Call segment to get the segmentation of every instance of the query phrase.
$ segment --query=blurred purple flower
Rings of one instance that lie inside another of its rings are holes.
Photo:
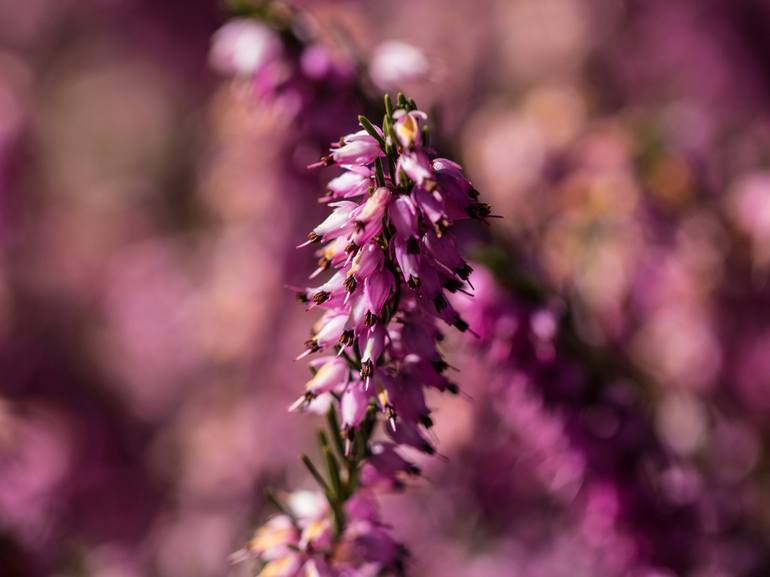
[[[370,59],[369,66],[370,75],[377,86],[383,90],[392,90],[402,88],[408,83],[425,80],[428,76],[430,68],[429,60],[422,51],[410,43],[394,40],[384,42],[376,47]]]

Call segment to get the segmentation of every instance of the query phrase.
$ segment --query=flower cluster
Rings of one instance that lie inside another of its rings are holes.
[[[430,412],[425,401],[424,388],[456,392],[457,388],[444,374],[448,367],[436,345],[443,338],[435,319],[465,332],[468,326],[446,297],[446,292],[468,292],[471,269],[459,254],[450,230],[456,220],[489,216],[489,206],[478,202],[478,194],[463,174],[459,164],[436,156],[428,144],[427,115],[401,96],[395,112],[389,103],[382,129],[361,116],[362,131],[343,137],[318,164],[342,166],[344,172],[329,182],[324,200],[333,209],[328,218],[309,233],[306,245],[320,243],[318,267],[312,277],[332,268],[334,272],[326,282],[299,292],[300,301],[325,309],[301,357],[315,352],[327,353],[310,364],[318,370],[293,408],[325,411],[335,398],[340,400],[343,431],[349,436],[358,427],[371,403],[387,419],[389,436],[396,442],[430,453],[434,450],[421,429],[431,426]]]
[[[257,530],[246,549],[237,553],[235,558],[256,555],[262,563],[259,575],[263,577],[285,577],[302,575],[309,577],[330,577],[341,574],[352,577],[381,575],[384,567],[400,567],[404,551],[389,535],[379,517],[377,506],[369,494],[359,493],[344,504],[347,522],[343,533],[335,537],[328,501],[320,494],[307,491],[297,491],[287,497],[280,515],[275,516]]]
[[[377,575],[402,572],[405,550],[391,540],[378,519],[371,495],[373,491],[399,489],[409,477],[419,474],[419,469],[398,453],[398,446],[408,446],[431,455],[435,450],[426,432],[433,424],[424,392],[429,388],[456,393],[459,388],[444,375],[449,367],[437,346],[443,336],[438,322],[465,332],[468,326],[446,296],[460,291],[470,295],[470,267],[460,255],[453,239],[452,225],[460,219],[485,219],[490,211],[456,163],[437,156],[430,146],[426,114],[400,93],[395,108],[386,95],[384,123],[379,127],[360,116],[361,131],[342,137],[314,167],[337,165],[344,171],[329,182],[323,200],[333,212],[309,233],[303,246],[320,244],[318,266],[311,279],[330,271],[329,279],[315,287],[297,291],[299,299],[311,308],[324,309],[300,358],[320,352],[309,364],[313,375],[290,410],[326,414],[330,432],[319,434],[325,476],[307,455],[302,459],[324,492],[313,498],[320,504],[308,514],[277,502],[284,513],[260,529],[248,550],[263,564],[259,577],[309,575]],[[381,421],[390,441],[372,439],[377,426]]]

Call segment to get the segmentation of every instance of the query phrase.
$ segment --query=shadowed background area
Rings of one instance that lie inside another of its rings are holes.
[[[263,489],[312,486],[296,457],[313,442],[312,421],[286,412],[307,379],[307,368],[292,360],[302,351],[312,320],[287,287],[306,285],[313,253],[294,249],[325,212],[317,202],[325,175],[304,170],[371,105],[353,84],[356,61],[367,62],[383,40],[403,40],[422,50],[430,71],[404,86],[438,125],[437,146],[459,158],[482,196],[504,217],[481,235],[496,248],[467,247],[504,277],[520,263],[552,291],[547,313],[569,309],[576,346],[556,370],[545,367],[550,316],[527,317],[535,334],[520,349],[534,361],[510,369],[506,355],[482,356],[473,344],[457,338],[447,345],[467,396],[434,400],[440,458],[419,459],[426,476],[410,492],[385,499],[385,513],[412,551],[412,575],[567,577],[628,575],[628,560],[642,556],[661,569],[638,576],[757,577],[768,575],[770,392],[770,5],[760,0],[504,0],[300,1],[339,76],[325,88],[276,103],[213,69],[209,53],[213,34],[228,18],[227,6],[214,0],[0,0],[0,572],[3,576],[198,577],[247,574],[227,560],[269,511]],[[503,309],[489,296],[490,316],[519,319],[518,309]],[[325,66],[305,59],[308,78]],[[501,373],[517,385],[501,394]]]

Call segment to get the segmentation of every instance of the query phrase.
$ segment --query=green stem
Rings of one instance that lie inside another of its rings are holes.
[[[385,181],[381,159],[377,158],[375,161],[375,173],[376,183],[378,187],[385,187]]]
[[[344,495],[344,491],[339,472],[339,463],[333,454],[329,445],[328,440],[324,431],[319,431],[319,442],[323,458],[326,466],[327,472],[331,485],[332,495],[335,500],[339,500]]]
[[[295,516],[288,507],[286,507],[274,493],[270,488],[266,488],[264,492],[266,499],[281,513],[291,520],[292,523],[296,525],[297,521]]]
[[[386,116],[391,119],[393,115],[393,110],[392,103],[390,95],[387,92],[384,96],[384,104]]]
[[[316,467],[312,461],[306,454],[301,455],[301,459],[303,463],[309,471],[316,481],[322,488],[327,495],[327,496],[331,496],[331,490],[328,484]]]
[[[341,435],[341,431],[334,406],[331,406],[326,416],[327,418],[327,423],[331,436],[331,438],[338,455],[341,459],[345,459],[344,448],[344,441]]]

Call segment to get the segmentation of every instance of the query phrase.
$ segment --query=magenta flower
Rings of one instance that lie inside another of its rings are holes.
[[[362,485],[375,488],[399,489],[405,480],[420,473],[419,468],[405,459],[395,450],[397,446],[392,443],[379,442],[371,444],[368,458],[362,469],[361,476]]]
[[[209,57],[212,67],[219,72],[249,81],[256,95],[271,95],[281,83],[285,81],[288,71],[284,61],[283,46],[279,36],[274,30],[262,23],[247,19],[235,19],[225,24],[213,35]]]
[[[366,193],[371,185],[373,175],[371,169],[364,166],[351,166],[346,172],[330,181],[327,186],[330,199],[343,198],[348,198],[360,196]]]
[[[343,137],[342,144],[336,147],[332,148],[330,159],[337,164],[347,166],[363,166],[371,164],[377,158],[384,155],[376,139],[363,130],[354,133]]]
[[[253,77],[261,74],[280,59],[284,50],[278,34],[265,24],[249,19],[234,19],[222,26],[212,37],[210,60],[213,67],[220,72],[245,77]]]
[[[334,391],[341,399],[344,426],[354,428],[360,423],[370,403],[387,420],[395,440],[426,450],[432,448],[421,430],[432,422],[422,393],[424,386],[456,391],[442,374],[447,366],[435,344],[442,337],[435,324],[437,319],[463,331],[468,327],[446,297],[446,292],[472,291],[468,281],[471,269],[458,252],[450,231],[455,220],[486,217],[490,210],[476,201],[477,193],[456,163],[436,157],[428,142],[427,115],[402,97],[395,112],[389,109],[382,129],[361,118],[362,130],[344,137],[319,164],[337,163],[345,171],[329,183],[329,200],[342,197],[347,200],[331,202],[332,214],[309,234],[306,244],[326,243],[319,251],[319,270],[335,269],[328,281],[299,295],[303,301],[327,310],[307,344],[306,354],[322,350],[331,345],[330,337],[336,337],[337,358],[327,362],[336,369],[342,356],[349,362],[349,374],[337,377]],[[299,399],[294,408],[308,406]],[[323,365],[318,374],[328,374]],[[303,399],[313,392],[309,388]]]
[[[380,575],[385,568],[401,568],[405,551],[389,535],[379,516],[379,511],[370,494],[361,491],[345,503],[344,511],[347,521],[344,531],[338,536],[334,536],[334,515],[324,495],[316,492],[299,491],[287,496],[281,514],[274,516],[256,531],[247,547],[233,555],[236,561],[252,558],[258,562],[257,577],[291,577],[320,576],[335,577],[361,575]]]
[[[339,576],[370,576],[403,573],[405,550],[393,540],[379,519],[372,491],[399,489],[420,470],[399,454],[398,446],[408,446],[428,454],[436,452],[426,431],[434,424],[424,395],[427,388],[457,393],[459,388],[444,375],[448,367],[437,344],[442,340],[440,322],[464,332],[469,327],[446,297],[448,293],[473,291],[468,281],[471,270],[453,241],[452,226],[457,219],[484,218],[490,213],[456,163],[436,157],[429,145],[427,115],[400,94],[395,113],[387,96],[384,125],[376,128],[365,117],[359,117],[363,130],[343,137],[316,166],[338,165],[343,171],[329,182],[322,200],[332,210],[328,217],[310,232],[302,246],[318,245],[318,265],[310,278],[325,276],[314,286],[298,291],[298,298],[309,307],[324,310],[298,358],[324,353],[308,363],[313,374],[290,410],[326,414],[330,431],[319,436],[324,466],[319,468],[305,455],[303,461],[323,491],[314,497],[290,497],[306,507],[276,502],[283,514],[268,521],[253,539],[247,553],[261,562],[260,577]],[[392,442],[371,442],[377,424],[382,422]]]

